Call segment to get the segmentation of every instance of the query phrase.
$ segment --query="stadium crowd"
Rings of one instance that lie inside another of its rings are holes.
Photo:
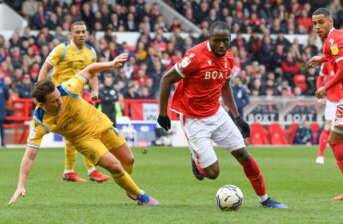
[[[122,98],[138,98],[149,99],[157,97],[161,75],[182,57],[183,53],[195,44],[206,39],[209,22],[219,19],[225,20],[231,27],[233,33],[238,34],[232,41],[232,49],[236,58],[236,65],[233,71],[233,75],[241,79],[241,84],[251,96],[290,96],[313,95],[315,88],[315,80],[318,74],[318,70],[306,68],[305,63],[310,57],[320,51],[315,44],[315,36],[311,31],[311,6],[305,0],[293,1],[265,1],[261,0],[247,1],[214,1],[168,1],[189,19],[199,25],[203,31],[199,37],[188,36],[182,37],[182,26],[176,21],[169,28],[155,3],[150,8],[144,0],[128,1],[116,1],[116,5],[109,1],[90,0],[92,1],[71,0],[55,1],[44,0],[40,3],[31,0],[27,0],[20,4],[21,12],[29,21],[29,26],[24,30],[14,32],[9,41],[0,35],[0,75],[10,90],[10,99],[16,97],[29,98],[31,86],[36,80],[40,67],[51,50],[58,44],[69,38],[65,31],[70,29],[71,22],[75,20],[85,20],[90,31],[89,43],[95,47],[98,57],[98,61],[110,60],[122,52],[129,52],[130,60],[117,72],[112,73],[116,89]],[[115,31],[139,31],[140,35],[135,46],[131,46],[124,42],[120,43],[116,40]],[[309,33],[307,44],[303,45],[296,39],[292,42],[285,38],[284,33]],[[97,30],[104,30],[104,36],[99,38],[95,36]],[[250,39],[245,39],[241,33],[251,33]],[[199,11],[194,18],[189,16],[195,9]],[[172,32],[171,37],[166,39],[165,32]],[[271,39],[270,33],[277,33],[276,39]],[[150,35],[153,30],[157,35]],[[104,75],[99,78],[104,80]]]

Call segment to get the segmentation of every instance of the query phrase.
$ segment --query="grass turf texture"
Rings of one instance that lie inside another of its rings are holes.
[[[160,200],[162,206],[154,208],[137,206],[127,198],[121,189],[111,181],[101,184],[94,183],[89,181],[83,184],[76,184],[62,181],[61,176],[63,168],[63,149],[42,150],[36,160],[26,188],[27,192],[26,198],[22,198],[11,208],[7,208],[7,203],[15,189],[17,180],[19,164],[23,153],[23,149],[0,149],[0,224],[36,224],[103,223],[148,224],[156,223],[160,224],[197,223],[212,224],[223,223],[304,223],[343,223],[343,217],[342,213],[343,203],[331,199],[336,195],[343,192],[343,179],[336,166],[331,151],[328,150],[325,166],[321,166],[314,163],[316,151],[314,147],[293,147],[279,149],[275,148],[250,148],[250,151],[258,161],[265,175],[268,189],[271,196],[287,204],[290,208],[286,210],[269,209],[261,208],[254,193],[237,162],[223,150],[217,150],[221,169],[220,177],[214,181],[197,181],[192,175],[188,150],[160,148],[151,148],[145,155],[138,149],[134,150],[136,161],[134,177],[142,188]],[[233,184],[239,186],[244,194],[244,200],[242,208],[236,212],[224,212],[215,207],[215,194],[218,188],[225,184]],[[86,172],[79,158],[77,168],[81,176],[85,176]]]

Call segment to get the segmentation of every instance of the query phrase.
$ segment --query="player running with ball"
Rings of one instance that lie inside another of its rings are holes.
[[[244,172],[254,189],[262,205],[269,208],[287,208],[287,206],[270,198],[267,194],[264,177],[256,161],[246,150],[242,133],[245,137],[249,137],[249,126],[238,114],[229,83],[231,70],[233,66],[233,57],[232,53],[229,49],[230,41],[230,33],[227,25],[223,22],[214,22],[209,29],[209,40],[201,43],[188,50],[185,55],[182,61],[174,66],[163,76],[160,86],[161,91],[160,98],[160,113],[158,119],[158,123],[166,130],[170,129],[171,123],[167,114],[168,100],[171,88],[173,84],[178,82],[175,93],[172,100],[171,109],[177,111],[181,116],[181,120],[184,131],[187,138],[192,155],[192,166],[195,177],[200,180],[205,178],[212,179],[216,179],[219,174],[219,164],[216,154],[212,145],[212,140],[220,146],[231,152],[243,168]],[[221,95],[226,106],[228,106],[234,117],[234,121],[230,118],[228,114],[219,104],[219,99]]]

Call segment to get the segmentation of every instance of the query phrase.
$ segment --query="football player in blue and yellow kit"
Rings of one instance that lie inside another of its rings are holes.
[[[39,151],[39,145],[45,133],[54,132],[62,135],[75,146],[78,151],[94,164],[101,166],[109,171],[117,184],[123,188],[132,199],[137,200],[137,204],[150,205],[159,205],[158,201],[151,197],[138,187],[129,174],[132,170],[133,162],[133,155],[122,136],[112,127],[112,123],[107,116],[98,110],[80,97],[85,83],[99,72],[118,67],[127,60],[128,54],[121,54],[112,61],[92,64],[88,66],[74,77],[67,81],[56,87],[51,80],[43,80],[36,83],[31,94],[37,102],[37,107],[34,112],[27,147],[21,162],[19,179],[16,190],[9,202],[9,206],[13,204],[26,193],[25,184],[31,169],[34,160]]]
[[[53,49],[50,53],[40,71],[38,81],[48,78],[49,71],[53,68],[51,79],[54,84],[58,85],[72,77],[88,65],[96,62],[96,53],[93,47],[85,43],[87,36],[87,29],[85,23],[82,21],[77,21],[72,24],[71,31],[71,40],[60,44]],[[85,180],[78,176],[77,172],[75,172],[74,168],[76,156],[76,151],[74,146],[68,141],[66,141],[65,150],[65,161],[63,177],[64,180],[75,182],[84,182]],[[94,164],[90,161],[84,158],[84,163],[87,169],[90,180],[101,182],[106,181],[110,176],[103,175],[100,171],[96,170]],[[92,97],[97,97],[98,93],[98,80],[96,76],[89,81],[92,91],[91,93]]]

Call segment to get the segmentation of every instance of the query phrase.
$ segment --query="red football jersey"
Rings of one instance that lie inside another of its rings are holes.
[[[327,99],[331,101],[332,102],[339,102],[343,95],[343,85],[341,82],[331,87],[333,88],[328,89],[327,94]],[[320,76],[324,76],[325,80],[326,80],[325,83],[329,81],[335,76],[335,72],[333,66],[330,61],[326,61],[328,62],[323,63],[321,67]]]
[[[224,56],[217,56],[212,52],[208,41],[205,41],[195,46],[187,51],[181,62],[175,64],[175,69],[183,79],[179,81],[173,96],[171,108],[175,111],[181,113],[185,116],[197,118],[209,117],[217,112],[220,106],[219,101],[222,88],[229,77],[234,63],[234,58],[232,52],[228,51]]]

